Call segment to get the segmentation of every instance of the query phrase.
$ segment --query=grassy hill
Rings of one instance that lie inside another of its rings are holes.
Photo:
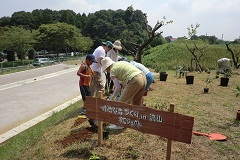
[[[200,63],[203,68],[216,69],[217,65],[217,60],[224,57],[228,58],[232,58],[230,53],[227,49],[225,45],[210,45],[205,42],[201,41],[194,41],[194,43],[193,42],[189,40],[177,40],[177,41],[158,46],[146,51],[143,57],[143,64],[149,67],[150,68],[156,68],[156,66],[166,69],[171,69],[176,70],[174,69],[178,66],[184,66],[187,68],[191,66],[191,60],[193,57],[189,50],[187,49],[186,44],[190,47],[188,48],[194,49],[194,44],[195,43],[198,48],[202,49],[203,55],[201,58]],[[232,45],[231,47],[236,53],[240,51],[240,45]],[[197,57],[199,57],[201,53],[198,51],[194,52],[196,53]],[[195,64],[193,61],[193,66],[194,68]]]

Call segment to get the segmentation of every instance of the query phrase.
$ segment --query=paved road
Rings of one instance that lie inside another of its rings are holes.
[[[78,81],[79,79],[76,73],[79,66],[73,65],[59,64],[52,66],[39,68],[21,72],[5,75],[0,76],[0,135],[18,126],[23,123],[28,121],[54,108],[59,105],[76,97],[80,95],[78,85]]]

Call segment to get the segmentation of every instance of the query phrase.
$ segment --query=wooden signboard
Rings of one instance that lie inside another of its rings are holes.
[[[194,120],[194,118],[189,116],[179,114],[173,112],[161,111],[147,107],[138,106],[134,105],[130,105],[125,103],[105,100],[98,98],[88,96],[86,99],[85,106],[87,111],[86,116],[97,120],[110,123],[127,128],[130,128],[141,132],[160,136],[172,140],[189,144],[191,143],[192,135],[192,131]]]

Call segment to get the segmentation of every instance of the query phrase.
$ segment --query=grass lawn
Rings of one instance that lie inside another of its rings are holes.
[[[240,121],[236,120],[236,110],[240,108],[240,100],[233,91],[238,86],[240,86],[240,71],[238,70],[232,74],[227,87],[219,86],[220,82],[220,77],[209,84],[209,93],[203,93],[203,89],[206,85],[205,80],[208,73],[201,73],[193,72],[188,74],[194,75],[194,84],[188,86],[184,77],[176,77],[174,71],[168,71],[167,82],[159,81],[159,75],[155,75],[155,83],[152,84],[153,91],[149,91],[148,95],[143,99],[146,106],[161,110],[168,110],[171,102],[175,104],[175,112],[194,117],[194,125],[193,130],[205,133],[221,133],[228,137],[226,141],[212,141],[206,137],[193,135],[191,144],[187,144],[173,141],[172,146],[172,159],[181,160],[207,160],[219,159],[224,160],[236,160],[240,159]],[[97,131],[90,127],[86,119],[77,118],[80,110],[81,102],[77,103],[51,117],[43,122],[16,136],[1,145],[0,152],[0,159],[25,159],[33,160],[46,159],[56,159],[60,160],[75,159],[83,159],[87,160],[91,155],[96,154],[102,159],[116,160],[123,159],[154,160],[161,160],[166,158],[166,153],[167,139],[157,136],[143,133],[130,129],[125,129],[117,132],[111,131],[108,139],[104,140],[103,145],[97,146]],[[210,76],[215,76],[215,73],[211,73]]]

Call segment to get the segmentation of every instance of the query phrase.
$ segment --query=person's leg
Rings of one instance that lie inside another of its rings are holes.
[[[103,91],[101,92],[105,93],[105,90],[108,90],[104,88],[107,86],[107,82],[105,73],[102,72],[100,76],[100,80],[99,85],[100,83],[100,89],[99,87],[98,91]]]
[[[83,86],[80,86],[80,91],[82,98],[83,101],[87,100],[86,99],[86,94]]]
[[[122,93],[119,99],[120,102],[125,102],[131,104],[133,103],[138,105],[138,104],[140,105],[142,100],[141,99],[143,95],[144,91],[145,91],[146,81],[145,74],[144,76],[142,72],[141,74],[136,75],[132,80],[130,80],[124,88]],[[135,97],[139,99],[137,100],[133,100]],[[142,94],[138,96],[135,95],[138,94]],[[135,101],[139,101],[138,103]],[[140,96],[141,98],[139,98]]]
[[[139,89],[134,96],[132,100],[132,104],[135,105],[143,105],[143,95],[145,91],[146,87],[146,82],[147,84],[146,77],[144,74],[138,74],[140,75],[136,77],[136,81],[138,81],[139,87]]]
[[[106,79],[102,77],[102,73],[96,72],[95,79],[96,77],[95,86],[95,97],[99,96],[98,95],[98,91],[102,91],[104,93],[105,88],[105,84],[104,79]]]
[[[95,86],[97,85],[96,82],[97,84],[96,79],[96,73],[94,73],[92,77],[92,79],[89,89],[90,87],[91,95],[91,96],[95,96],[95,95],[96,90],[95,92],[96,88]]]
[[[106,87],[104,87],[109,90],[110,83],[111,77],[110,79],[110,74],[109,71],[106,75],[106,84],[107,88]]]
[[[100,91],[104,91],[104,84],[102,80],[101,73],[97,72],[95,72],[92,78],[92,80],[90,86],[91,96],[93,96],[97,97],[97,92]]]
[[[113,88],[114,84],[112,80],[110,79],[109,92],[109,93],[113,93]]]
[[[83,89],[84,89],[84,92],[85,92],[85,98],[84,99],[85,99],[83,102],[83,104],[85,104],[86,96],[91,96],[91,91],[90,91],[90,88],[88,86],[82,86]],[[90,125],[94,125],[94,119],[91,118],[89,118],[89,120],[88,121]],[[86,110],[87,110],[85,107],[84,108],[85,109],[85,115],[87,111]],[[84,106],[85,106],[85,105]],[[84,112],[84,111],[83,112]]]
[[[84,87],[85,86],[80,86],[80,91],[82,96],[83,104],[83,105],[82,109],[81,114],[85,114],[86,112],[85,105],[86,97],[86,93]]]
[[[91,96],[91,92],[89,86],[83,86],[85,93],[86,96]]]

